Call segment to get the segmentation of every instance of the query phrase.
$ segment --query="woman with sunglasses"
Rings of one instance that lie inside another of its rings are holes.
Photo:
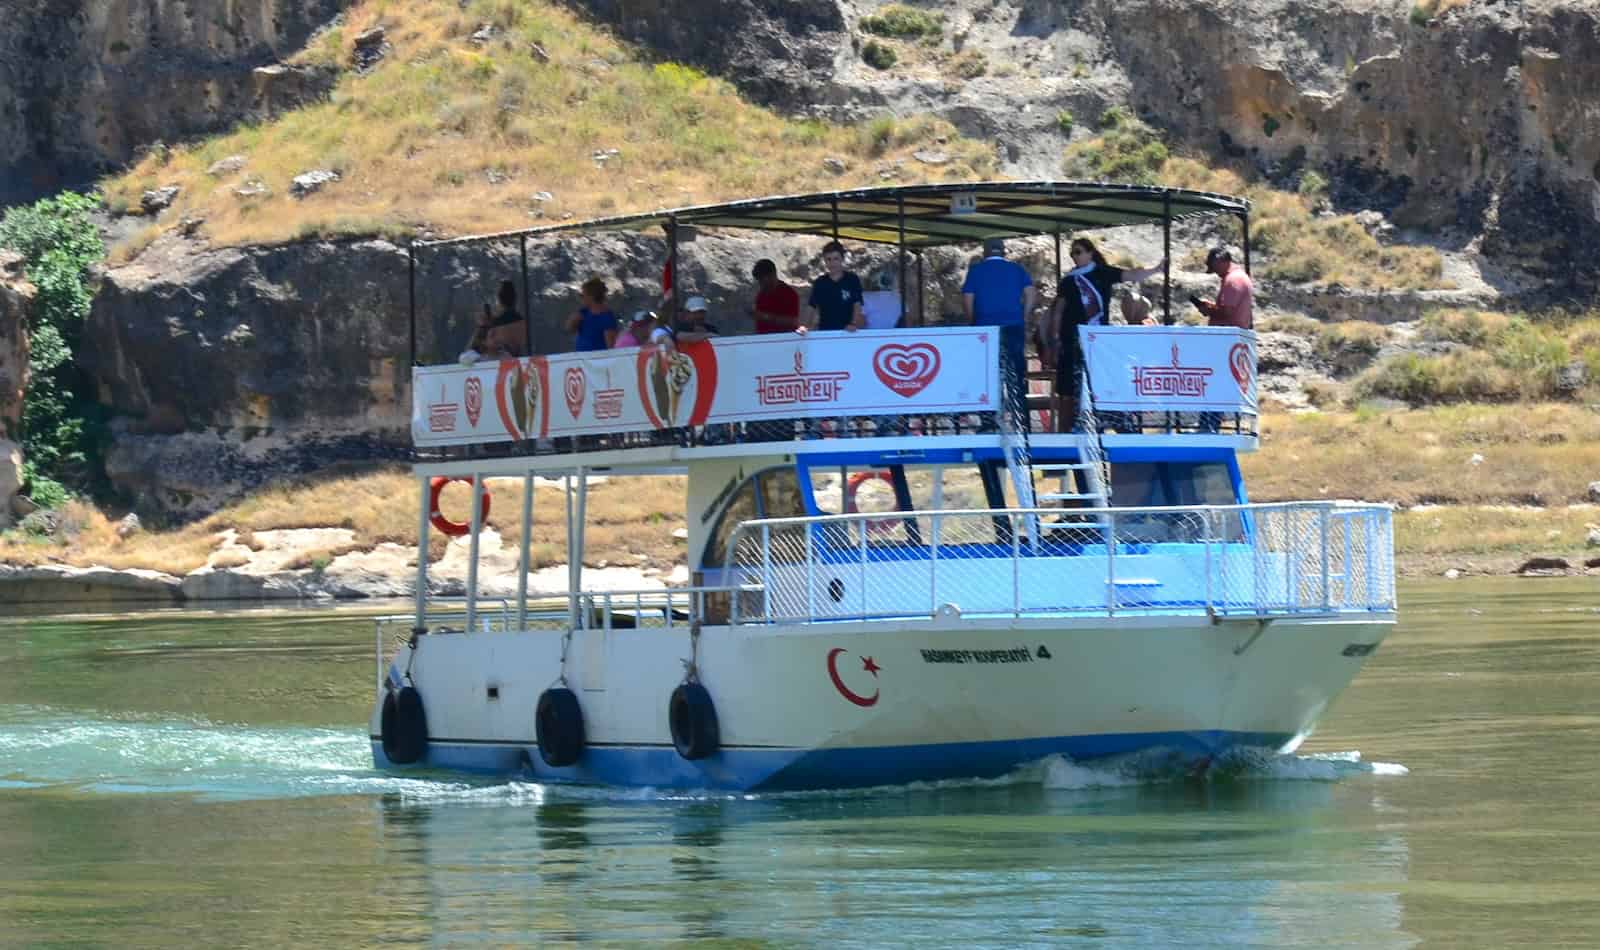
[[[1076,429],[1079,396],[1084,362],[1077,331],[1078,326],[1110,323],[1110,304],[1113,286],[1126,281],[1140,282],[1162,272],[1166,260],[1148,268],[1119,268],[1109,265],[1090,238],[1078,237],[1072,241],[1069,250],[1073,266],[1061,279],[1054,305],[1046,322],[1046,343],[1056,364],[1057,375],[1056,390],[1057,429],[1061,431]]]

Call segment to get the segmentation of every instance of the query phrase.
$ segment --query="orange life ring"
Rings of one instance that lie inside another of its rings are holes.
[[[874,479],[882,480],[890,485],[892,491],[894,484],[892,473],[884,470],[858,472],[848,477],[844,496],[846,513],[859,513],[856,497],[858,490],[862,484]],[[881,533],[892,529],[902,518],[898,517],[868,519],[864,522],[868,531]]]
[[[440,509],[440,498],[443,488],[452,481],[461,481],[470,485],[472,481],[471,477],[457,476],[449,477],[437,476],[430,480],[429,511],[429,518],[432,525],[443,534],[450,537],[461,537],[471,532],[470,524],[453,522],[444,517]],[[480,522],[486,524],[490,510],[490,497],[486,489],[482,495]]]

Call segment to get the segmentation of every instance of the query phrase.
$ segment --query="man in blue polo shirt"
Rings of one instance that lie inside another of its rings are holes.
[[[975,326],[993,326],[999,328],[1002,353],[1003,387],[1010,399],[1020,399],[1025,385],[1025,366],[1024,346],[1026,317],[1034,308],[1036,289],[1030,276],[1022,266],[1005,258],[1004,239],[992,238],[984,241],[984,258],[970,266],[962,288],[965,315]],[[1025,409],[1022,414],[1026,422]]]

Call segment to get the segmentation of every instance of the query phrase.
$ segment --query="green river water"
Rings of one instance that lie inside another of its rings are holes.
[[[1402,623],[1297,756],[1235,756],[1199,778],[1155,755],[1112,764],[1048,761],[1004,781],[787,796],[687,796],[386,775],[372,771],[365,725],[373,683],[373,622],[349,611],[165,612],[103,617],[0,617],[0,946],[214,947],[713,942],[729,945],[1505,947],[1600,946],[1600,586],[1590,579],[1510,579],[1403,586]]]

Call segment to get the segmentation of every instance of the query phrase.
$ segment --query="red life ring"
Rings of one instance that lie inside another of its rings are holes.
[[[844,497],[846,513],[859,513],[856,496],[861,485],[871,480],[877,479],[888,483],[893,490],[894,483],[892,472],[879,470],[877,471],[861,471],[851,475],[847,480]],[[902,517],[887,517],[889,518],[868,519],[864,522],[869,532],[881,533],[892,530]]]
[[[447,477],[437,476],[430,480],[429,511],[429,518],[432,525],[443,534],[450,537],[461,537],[471,532],[470,524],[453,522],[444,517],[440,509],[440,496],[443,488],[452,481],[461,481],[470,485],[472,481],[471,477],[459,476]],[[487,524],[490,509],[490,496],[486,489],[482,495],[480,522]]]

